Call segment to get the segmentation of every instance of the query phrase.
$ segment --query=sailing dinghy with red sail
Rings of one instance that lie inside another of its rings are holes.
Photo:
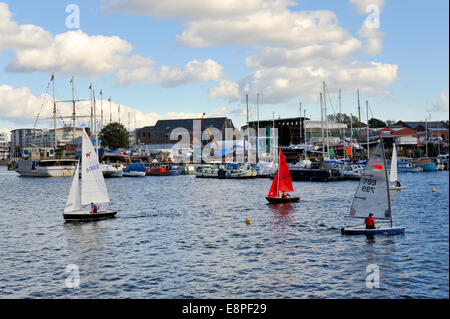
[[[280,196],[280,191],[283,195],[294,191],[293,188],[292,181],[286,161],[281,149],[280,148],[278,168],[277,172],[274,177],[272,185],[268,195],[266,198],[269,203],[274,204],[290,203],[297,202],[301,199],[298,197],[292,197],[289,195],[285,196]]]

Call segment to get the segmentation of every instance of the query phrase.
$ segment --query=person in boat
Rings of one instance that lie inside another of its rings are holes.
[[[367,218],[365,218],[365,221],[366,229],[373,229],[377,228],[375,226],[375,221],[373,217],[373,215],[371,212]]]
[[[287,192],[283,192],[282,197],[283,198],[287,198],[291,197]]]
[[[91,212],[94,214],[98,212],[98,206],[93,203],[91,203]]]
[[[397,180],[394,182],[396,183],[396,187],[401,187],[401,185],[399,181]]]

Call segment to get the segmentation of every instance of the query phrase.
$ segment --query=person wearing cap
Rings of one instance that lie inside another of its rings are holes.
[[[95,206],[95,204],[91,202],[91,212],[94,214],[98,212],[98,208],[96,204]]]

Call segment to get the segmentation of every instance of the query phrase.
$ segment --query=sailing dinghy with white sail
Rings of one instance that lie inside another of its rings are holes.
[[[374,219],[390,221],[390,226],[378,226],[374,229],[367,229],[362,226],[341,228],[342,234],[352,235],[365,234],[387,234],[404,233],[405,227],[392,227],[392,215],[389,188],[386,165],[384,147],[381,139],[374,151],[371,153],[360,181],[358,188],[354,197],[349,218],[359,218],[363,219],[369,216],[369,214],[373,214]]]
[[[97,213],[93,213],[89,210],[83,209],[83,207],[92,204],[90,203],[99,204],[111,203],[97,155],[91,140],[83,128],[82,150],[81,167],[82,165],[81,182],[81,188],[79,178],[79,165],[77,165],[70,191],[64,211],[63,217],[67,221],[81,221],[98,220],[113,217],[117,214],[117,211],[99,209]]]
[[[398,179],[398,175],[397,158],[396,146],[394,142],[393,147],[393,152],[391,162],[390,174],[389,181],[392,183],[397,183]],[[409,187],[405,186],[399,186],[396,184],[390,186],[390,190],[397,190],[406,189]]]

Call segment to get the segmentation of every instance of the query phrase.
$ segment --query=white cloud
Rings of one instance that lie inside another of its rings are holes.
[[[63,33],[55,36],[47,47],[27,48],[15,49],[15,56],[6,69],[11,72],[32,72],[36,71],[45,72],[54,71],[58,74],[71,74],[76,73],[81,75],[94,76],[106,75],[117,70],[127,62],[128,56],[132,49],[132,45],[116,36],[109,37],[105,36],[89,36],[80,30]]]
[[[155,68],[157,63],[151,58],[144,58],[140,56],[132,56],[127,62],[126,66],[122,68],[117,72],[116,77],[116,84],[123,86],[127,86],[133,83],[156,83],[157,81],[155,73]]]
[[[389,91],[385,88],[398,79],[398,65],[375,62],[361,62],[354,58],[362,51],[367,54],[379,54],[383,47],[383,33],[378,29],[370,29],[366,23],[357,34],[362,40],[352,37],[349,32],[340,26],[334,12],[324,10],[310,11],[290,10],[291,1],[254,0],[247,3],[235,1],[211,1],[201,8],[203,2],[199,0],[188,1],[174,0],[160,1],[116,0],[107,4],[106,10],[145,14],[160,18],[178,18],[186,28],[175,38],[179,44],[189,47],[201,47],[234,45],[254,48],[258,52],[246,58],[246,67],[251,70],[249,75],[239,80],[223,79],[215,86],[209,88],[209,97],[227,99],[231,101],[241,101],[247,92],[262,92],[262,103],[279,103],[286,102],[300,95],[306,95],[316,99],[322,81],[326,81],[329,87],[353,92],[357,88],[368,94],[383,94]],[[366,1],[352,1],[360,13],[365,13],[367,4],[375,4],[381,9],[385,2],[380,0]]]
[[[222,74],[223,67],[215,61],[209,59],[204,62],[194,60],[187,63],[184,69],[180,69],[166,66],[161,67],[159,77],[159,81],[163,86],[170,87],[178,86],[184,84],[195,82],[199,82],[216,81],[220,79]]]
[[[449,97],[447,92],[443,91],[442,91],[440,95],[440,98],[432,102],[432,107],[426,111],[430,112],[449,112]]]
[[[239,86],[237,83],[227,80],[222,80],[224,81],[220,81],[219,85],[215,87],[209,89],[209,97],[213,99],[218,98],[236,99],[240,99],[241,95],[239,91]]]
[[[39,114],[39,118],[37,123],[37,127],[41,127],[50,124],[50,119],[53,115],[53,108],[52,97],[44,94],[40,96],[34,96],[30,89],[26,87],[20,88],[14,88],[8,85],[0,85],[0,118],[17,125],[22,125],[33,126],[37,115]],[[130,125],[134,128],[135,123],[134,118],[138,127],[146,126],[155,124],[157,120],[164,119],[199,118],[202,114],[197,113],[175,112],[168,112],[164,114],[154,112],[146,113],[126,105],[120,105],[121,117],[121,123],[128,126],[128,113],[130,113],[132,121]],[[70,116],[72,113],[72,105],[67,103],[58,103],[57,113],[58,125],[71,124],[71,120],[67,119],[61,120],[61,116]],[[90,116],[90,101],[76,103],[76,111],[79,116]],[[104,123],[109,122],[110,116],[110,107],[109,102],[104,101],[103,104]],[[113,121],[119,121],[119,104],[111,102],[112,117]],[[101,110],[101,103],[97,101],[97,114],[100,118]],[[82,122],[89,123],[89,117]],[[79,119],[76,124],[80,124]]]
[[[193,60],[187,63],[184,69],[167,66],[158,67],[158,63],[151,58],[132,54],[133,46],[128,42],[116,36],[88,35],[81,30],[70,31],[53,36],[41,28],[32,25],[20,26],[12,20],[12,14],[6,4],[0,3],[0,50],[8,48],[13,49],[13,57],[5,69],[10,72],[24,73],[37,72],[55,73],[61,75],[67,75],[76,74],[89,77],[95,77],[107,75],[116,72],[116,84],[126,86],[137,82],[149,84],[160,83],[164,86],[171,87],[197,82],[215,81],[220,79],[223,67],[218,63],[210,59],[203,61]]]
[[[40,47],[44,47],[51,42],[51,34],[39,27],[32,25],[19,25],[12,20],[12,15],[7,4],[0,2],[0,50],[7,48],[19,48]]]
[[[182,34],[177,36],[177,42],[185,46],[196,47],[237,45],[252,46],[268,45],[288,47],[292,47],[320,42],[339,41],[350,38],[349,33],[338,25],[336,15],[329,11],[308,11],[292,12],[284,7],[275,7],[268,6],[250,14],[218,19],[207,19],[188,22]]]
[[[224,106],[219,106],[213,109],[212,116],[215,117],[228,117],[233,116],[242,117],[246,116],[246,110],[243,108],[237,108],[230,110],[228,107]]]
[[[215,1],[193,0],[188,1],[184,0],[167,0],[163,1],[159,0],[102,0],[106,3],[101,10],[104,12],[122,12],[143,15],[151,15],[160,18],[193,19],[206,18],[218,18],[226,16],[231,16],[247,14],[259,9],[264,4],[265,0],[248,0],[244,1],[240,0]],[[284,1],[273,1],[276,2],[286,2]]]
[[[350,0],[350,3],[355,6],[355,7],[360,14],[369,13],[365,10],[371,5],[374,5],[378,7],[380,11],[381,12],[384,6],[385,0]]]

